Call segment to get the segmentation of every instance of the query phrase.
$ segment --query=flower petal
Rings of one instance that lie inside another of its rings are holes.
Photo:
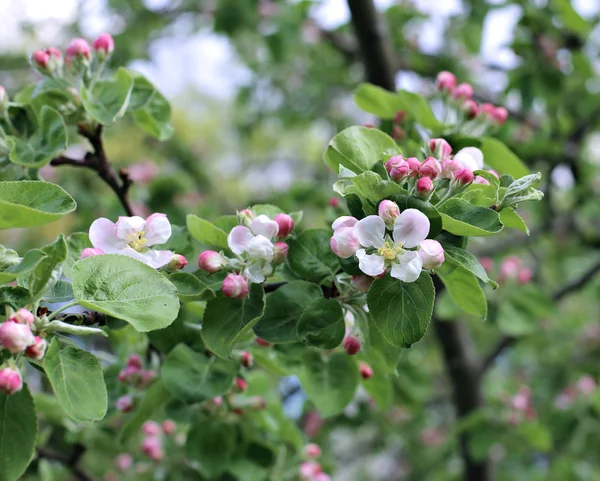
[[[332,229],[335,230],[342,227],[353,227],[358,221],[355,217],[349,216],[342,216],[338,218],[337,218],[332,225]]]
[[[397,261],[392,266],[390,274],[393,277],[405,282],[415,282],[419,277],[422,270],[422,262],[421,260],[415,251],[405,251],[397,257]]]
[[[150,216],[146,219],[145,232],[145,237],[147,240],[147,246],[150,246],[158,244],[164,244],[171,237],[172,231],[171,225],[165,214],[155,213]]]
[[[143,254],[128,246],[118,252],[117,253],[117,254],[126,256],[137,260],[147,265],[150,265],[149,260]]]
[[[247,265],[248,266],[244,269],[243,274],[250,282],[255,283],[261,283],[265,281],[265,275],[263,271],[263,267],[261,262],[252,262]]]
[[[430,227],[430,222],[426,215],[416,209],[405,209],[394,222],[393,238],[396,243],[402,243],[404,247],[411,248],[415,247],[421,243],[426,238],[429,233]]]
[[[378,248],[384,246],[385,227],[385,223],[379,216],[371,215],[357,222],[353,232],[361,245],[365,247],[374,247]]]
[[[146,221],[141,217],[137,216],[127,217],[120,216],[116,224],[117,228],[117,236],[121,239],[130,242],[137,234],[139,232],[143,231],[145,226]]]
[[[269,239],[277,236],[279,230],[279,226],[276,222],[265,215],[258,215],[252,222],[250,227],[252,231],[255,235],[263,235]]]
[[[173,251],[163,250],[154,250],[150,249],[142,253],[142,256],[146,259],[146,263],[152,267],[156,269],[160,268],[168,264],[172,259],[174,255]]]
[[[248,257],[253,260],[265,261],[265,262],[269,263],[273,260],[274,254],[274,246],[270,240],[266,237],[262,235],[257,235],[251,239],[247,246]]]
[[[246,251],[248,246],[250,242],[254,236],[248,227],[242,226],[235,226],[230,232],[227,239],[228,245],[234,254],[239,255]]]
[[[366,254],[365,249],[359,249],[356,253],[356,255],[359,260],[359,267],[361,271],[368,275],[373,276],[378,276],[384,272],[385,272],[384,257],[376,254]]]
[[[92,244],[95,248],[100,249],[105,253],[117,253],[126,246],[126,241],[118,238],[117,233],[117,227],[111,220],[104,218],[99,218],[92,223],[89,230],[89,237]]]
[[[483,154],[479,148],[473,147],[466,147],[457,152],[454,156],[454,160],[458,162],[464,168],[470,169],[471,171],[483,169],[484,162],[484,158]]]

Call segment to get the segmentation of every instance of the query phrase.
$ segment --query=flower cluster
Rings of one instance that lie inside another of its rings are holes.
[[[137,354],[131,354],[127,360],[126,367],[119,372],[118,380],[131,392],[117,399],[115,406],[120,412],[128,412],[134,407],[134,397],[137,392],[146,389],[156,377],[156,373],[152,370],[144,368],[141,357]]]
[[[508,281],[515,281],[519,284],[529,284],[533,279],[533,272],[529,267],[525,265],[521,259],[515,256],[506,256],[500,263],[498,279],[498,283],[502,284]],[[494,272],[494,262],[492,258],[488,257],[483,257],[479,260],[481,264],[488,273]]]
[[[0,325],[0,347],[8,351],[11,354],[6,363],[6,366],[0,369],[0,390],[6,394],[11,395],[21,390],[23,385],[22,377],[20,372],[16,366],[16,360],[22,355],[34,360],[39,361],[43,358],[47,347],[47,342],[39,336],[33,335],[36,330],[34,313],[22,308]]]
[[[330,481],[330,476],[323,472],[322,465],[316,460],[320,457],[322,453],[320,446],[314,443],[309,443],[304,447],[303,454],[306,460],[300,464],[299,473],[300,480],[305,481]]]
[[[554,401],[554,406],[560,410],[566,410],[581,397],[588,397],[596,391],[597,387],[596,379],[589,375],[584,375],[579,378],[575,384],[571,384],[561,391]]]
[[[533,420],[537,418],[537,413],[533,403],[533,399],[532,392],[529,386],[524,385],[519,388],[517,393],[511,398],[510,403],[511,412],[509,416],[509,422],[512,424],[517,424],[523,420]]]
[[[198,259],[198,266],[202,270],[211,274],[224,269],[233,271],[227,275],[222,284],[222,290],[225,296],[232,298],[245,298],[249,291],[249,283],[261,283],[273,273],[275,267],[284,262],[288,252],[288,244],[284,241],[291,233],[294,227],[294,221],[290,215],[283,213],[278,214],[272,219],[265,214],[255,215],[249,208],[238,213],[239,225],[235,226],[228,234],[227,242],[230,250],[237,257],[229,259],[224,253],[210,250],[202,252]]]
[[[407,209],[400,213],[398,206],[393,201],[385,200],[379,204],[378,215],[368,216],[361,220],[348,216],[339,217],[332,225],[334,232],[330,242],[331,248],[335,254],[342,258],[358,257],[360,270],[369,276],[375,277],[382,276],[389,270],[391,276],[405,282],[415,282],[423,270],[435,269],[444,262],[444,251],[439,242],[427,238],[430,228],[430,222],[426,215],[415,209]]]
[[[144,219],[138,216],[128,217],[120,217],[116,223],[104,218],[99,218],[92,223],[89,230],[90,241],[94,247],[84,249],[81,256],[82,259],[92,256],[106,254],[118,254],[133,258],[156,269],[164,267],[171,270],[180,270],[188,263],[184,257],[167,250],[159,250],[151,249],[152,246],[163,244],[167,242],[171,236],[172,230],[171,225],[165,214],[155,213]]]

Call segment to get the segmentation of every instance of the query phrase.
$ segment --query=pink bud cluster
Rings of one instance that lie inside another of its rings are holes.
[[[436,86],[439,91],[450,99],[465,115],[467,119],[471,120],[478,117],[497,125],[502,125],[507,120],[508,114],[506,108],[488,103],[483,103],[479,104],[473,98],[473,89],[471,85],[467,83],[461,83],[457,85],[457,79],[451,72],[443,71],[438,74],[436,81]]]
[[[517,424],[523,420],[533,420],[537,417],[537,413],[533,404],[533,399],[532,392],[529,386],[524,385],[519,388],[517,393],[510,399],[510,406],[512,411],[509,416],[509,422],[512,424]]]
[[[323,472],[322,467],[320,463],[314,460],[302,462],[299,468],[299,476],[301,481],[329,481],[331,480],[330,476]]]
[[[580,398],[588,397],[596,391],[597,385],[595,378],[589,375],[583,375],[578,379],[576,383],[570,385],[561,391],[554,401],[555,408],[561,410],[566,410]]]
[[[143,454],[155,462],[159,462],[164,459],[163,436],[173,436],[177,429],[176,423],[171,420],[166,420],[159,424],[154,421],[147,421],[142,426],[141,431],[144,436],[140,446],[140,449]]]
[[[152,383],[156,376],[155,372],[148,369],[144,369],[143,363],[141,357],[137,354],[131,354],[127,360],[126,367],[119,372],[117,379],[126,386],[138,390],[142,390],[146,388]],[[134,406],[134,397],[129,394],[118,398],[115,404],[116,409],[122,412],[129,412]]]
[[[518,256],[507,256],[501,260],[499,269],[498,282],[502,284],[508,281],[515,281],[519,284],[529,284],[533,279],[533,271],[527,266],[523,262]],[[494,270],[494,260],[489,257],[484,257],[480,259],[480,263],[488,273],[492,273]]]

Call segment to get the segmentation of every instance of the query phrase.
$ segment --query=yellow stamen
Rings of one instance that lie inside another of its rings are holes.
[[[128,243],[130,247],[139,252],[141,252],[145,247],[147,243],[147,239],[145,237],[145,231],[139,231],[134,234],[127,236]]]
[[[402,250],[402,246],[399,242],[396,246],[391,245],[389,242],[385,242],[385,243],[382,247],[377,250],[378,254],[382,256],[388,260],[395,260],[398,255]]]

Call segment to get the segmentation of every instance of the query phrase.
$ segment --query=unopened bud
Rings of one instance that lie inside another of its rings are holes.
[[[428,177],[432,180],[436,179],[441,172],[442,169],[439,161],[433,157],[427,157],[421,165],[419,170],[419,174],[424,177]]]
[[[338,208],[340,204],[340,200],[338,198],[334,197],[331,197],[328,202],[330,206],[334,208]]]
[[[168,270],[173,271],[175,271],[182,270],[188,263],[187,259],[182,255],[178,254],[175,254],[172,258],[168,265]]]
[[[479,111],[479,107],[476,101],[471,99],[468,99],[463,102],[461,109],[465,114],[467,118],[467,119],[471,120],[477,116]]]
[[[160,438],[151,436],[144,439],[140,447],[141,451],[152,460],[156,462],[162,461],[164,457],[164,453],[162,447],[162,443]]]
[[[81,38],[74,38],[66,49],[66,54],[67,58],[71,59],[76,58],[83,58],[89,61],[90,55],[90,47],[88,43],[85,39]]]
[[[441,163],[441,177],[444,179],[453,179],[455,175],[461,168],[460,164],[456,160],[452,159],[444,159]]]
[[[21,375],[19,371],[15,369],[11,368],[4,368],[0,370],[0,390],[8,395],[11,395],[21,390],[23,384]]]
[[[401,155],[397,155],[392,157],[385,163],[385,167],[391,179],[397,182],[404,180],[410,173],[410,167],[407,161],[405,161]]]
[[[479,107],[479,113],[484,116],[490,119],[491,120],[493,120],[493,114],[495,110],[495,106],[493,104],[489,103],[481,103]]]
[[[349,355],[354,355],[358,353],[360,351],[361,347],[361,343],[359,339],[357,337],[353,336],[349,336],[344,340],[343,344],[345,352]]]
[[[50,55],[46,51],[42,50],[37,50],[32,54],[31,59],[32,65],[39,71],[43,73],[47,72],[48,68],[48,64],[50,59]]]
[[[299,468],[299,473],[302,480],[313,480],[318,474],[322,473],[322,467],[318,462],[314,461],[310,461],[306,462],[302,462]]]
[[[136,368],[141,370],[143,366],[141,356],[138,354],[131,354],[128,358],[126,363],[128,367],[131,367]]]
[[[320,457],[322,453],[320,446],[314,443],[310,443],[305,446],[303,450],[305,458],[310,459],[315,459]]]
[[[500,125],[504,124],[508,117],[508,112],[506,108],[502,107],[495,107],[493,111],[492,112],[492,118]]]
[[[237,274],[229,273],[222,283],[222,289],[223,293],[226,297],[240,299],[245,297],[248,295],[249,289],[248,282],[244,276]]]
[[[441,159],[445,159],[450,156],[452,152],[452,148],[448,142],[444,139],[440,138],[434,138],[429,140],[429,148],[432,154],[436,157]]]
[[[366,380],[371,378],[373,375],[373,370],[369,364],[362,362],[359,365],[359,371],[362,378]]]
[[[294,227],[294,222],[291,216],[287,214],[281,213],[275,216],[273,220],[278,224],[279,228],[278,232],[277,237],[282,238],[287,237],[292,231]]]
[[[469,169],[463,168],[464,169],[459,169],[455,174],[455,180],[460,184],[464,186],[469,184],[473,182],[474,176],[473,172]]]
[[[20,324],[24,324],[30,326],[34,324],[35,317],[34,317],[33,313],[26,309],[20,307],[11,319]]]
[[[494,261],[492,258],[488,257],[482,257],[479,261],[481,265],[487,273],[491,273],[494,267]]]
[[[351,285],[360,292],[367,293],[371,286],[374,281],[374,278],[366,275],[356,275],[351,278]]]
[[[247,381],[242,378],[238,377],[235,380],[234,387],[234,391],[241,393],[246,391],[248,387]]]
[[[115,462],[115,466],[118,471],[123,472],[124,472],[130,469],[133,465],[133,457],[129,454],[127,452],[116,457]]]
[[[406,159],[406,161],[409,166],[409,176],[414,177],[418,176],[420,167],[421,166],[421,162],[418,158],[414,157],[410,157]]]
[[[81,255],[81,259],[85,259],[85,258],[104,254],[103,250],[99,248],[86,248],[82,251]]]
[[[44,357],[47,347],[47,341],[38,336],[35,336],[35,343],[32,345],[27,347],[25,351],[25,356],[32,359],[39,361]]]
[[[273,244],[274,248],[274,255],[273,262],[278,265],[284,262],[287,257],[289,251],[289,247],[286,242],[278,241]]]
[[[421,177],[416,184],[416,188],[417,194],[421,197],[427,197],[433,190],[433,181],[428,177]]]
[[[35,343],[35,339],[33,333],[28,325],[20,324],[12,320],[9,320],[0,325],[0,343],[2,346],[13,354],[16,354],[25,351],[25,349]]]
[[[423,264],[423,269],[429,270],[437,268],[441,266],[445,259],[444,253],[444,249],[438,241],[431,239],[426,239],[420,243],[418,255]]]
[[[527,284],[531,282],[533,278],[533,274],[532,270],[527,267],[523,267],[519,272],[517,278],[517,282],[520,284]]]
[[[114,41],[111,35],[106,33],[102,33],[93,43],[93,47],[96,53],[99,57],[103,59],[111,55],[114,49]]]
[[[472,86],[468,83],[462,83],[457,86],[456,87],[453,92],[453,96],[457,99],[470,99],[473,95],[473,90]]]
[[[142,426],[142,431],[145,435],[150,436],[158,436],[161,432],[161,427],[157,422],[153,421],[146,421]]]
[[[170,436],[174,434],[176,430],[176,423],[172,420],[168,419],[164,421],[163,422],[161,426],[163,432],[166,436]]]
[[[201,253],[198,259],[198,267],[202,270],[209,273],[213,273],[218,271],[222,269],[225,265],[226,261],[221,254],[215,251],[209,250]]]
[[[389,226],[393,225],[394,222],[399,215],[400,214],[398,205],[394,202],[389,200],[384,200],[379,203],[378,209],[378,214],[381,219]]]
[[[256,343],[261,346],[264,347],[268,347],[272,346],[272,343],[269,342],[262,339],[258,337],[256,339]]]
[[[133,407],[133,400],[131,396],[126,395],[121,397],[116,400],[115,405],[116,409],[124,413],[131,411]]]
[[[240,359],[241,365],[247,368],[249,368],[253,366],[253,357],[251,353],[247,351],[245,351],[241,354]]]
[[[456,77],[451,73],[446,71],[442,71],[438,73],[436,80],[436,85],[438,89],[443,92],[451,93],[456,86]]]
[[[254,218],[252,211],[248,209],[244,209],[237,214],[238,223],[247,227],[250,227]]]

